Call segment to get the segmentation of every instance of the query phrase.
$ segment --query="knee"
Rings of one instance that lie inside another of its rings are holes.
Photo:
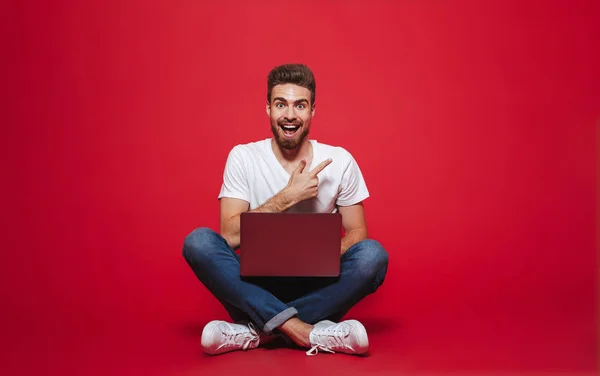
[[[208,228],[196,228],[185,237],[183,247],[183,256],[188,263],[201,260],[207,257],[209,253],[213,250],[220,240],[219,234]]]
[[[387,272],[388,262],[388,253],[382,245],[376,240],[369,239],[361,241],[358,245],[360,246],[359,257],[359,270],[361,270],[369,280],[375,280],[376,284],[378,285],[382,283]]]

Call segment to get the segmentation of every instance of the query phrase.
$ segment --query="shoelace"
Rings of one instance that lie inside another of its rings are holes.
[[[247,326],[250,332],[246,332],[244,329],[235,327],[227,323],[228,330],[222,332],[226,337],[225,342],[218,347],[218,349],[225,347],[236,347],[240,345],[240,341],[236,341],[239,336],[243,336],[243,340],[242,349],[246,350],[250,348],[252,344],[256,343],[257,346],[259,341],[259,336],[254,324],[250,322]]]
[[[343,338],[347,336],[349,332],[346,324],[340,323],[324,329],[317,329],[313,334],[316,338],[316,342],[314,346],[305,353],[309,356],[314,356],[318,354],[319,350],[331,353],[335,353],[334,348],[347,347],[351,349],[351,347],[345,344]],[[328,341],[328,345],[324,343]]]

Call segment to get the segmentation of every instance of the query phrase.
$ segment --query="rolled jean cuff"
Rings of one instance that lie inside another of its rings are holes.
[[[264,325],[263,332],[266,334],[271,334],[273,330],[281,325],[291,318],[297,315],[298,311],[293,307],[289,307],[275,316],[271,319]]]

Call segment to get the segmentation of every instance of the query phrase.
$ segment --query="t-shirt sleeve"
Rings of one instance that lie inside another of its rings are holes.
[[[370,195],[361,171],[356,161],[350,153],[347,153],[347,160],[340,184],[340,191],[337,199],[336,204],[340,206],[349,206],[360,202],[369,197]]]
[[[247,177],[247,171],[244,164],[244,158],[243,151],[240,146],[236,146],[229,153],[225,166],[222,184],[218,199],[225,197],[241,199],[250,202],[250,195]]]

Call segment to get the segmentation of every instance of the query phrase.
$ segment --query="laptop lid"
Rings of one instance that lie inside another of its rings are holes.
[[[340,213],[261,213],[243,212],[240,217],[240,263],[242,276],[313,277],[338,277],[340,272],[342,220]]]

